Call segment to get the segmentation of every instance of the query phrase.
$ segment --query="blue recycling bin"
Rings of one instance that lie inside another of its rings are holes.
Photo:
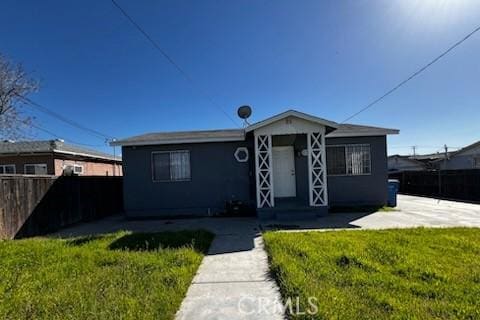
[[[388,206],[391,207],[396,207],[397,205],[397,194],[399,190],[399,186],[400,184],[399,180],[391,179],[389,179],[388,182]]]

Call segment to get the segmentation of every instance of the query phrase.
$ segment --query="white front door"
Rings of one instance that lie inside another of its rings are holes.
[[[273,174],[274,194],[275,197],[295,197],[296,195],[295,163],[294,162],[294,151],[293,146],[283,146],[279,147],[273,147],[272,150]]]

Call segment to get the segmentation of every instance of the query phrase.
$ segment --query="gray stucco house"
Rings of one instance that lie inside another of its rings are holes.
[[[406,171],[441,170],[457,170],[480,169],[480,140],[456,151],[447,153],[441,152],[430,154],[425,154],[412,156],[402,155],[393,155],[388,157],[388,168],[390,173]]]
[[[340,124],[293,110],[290,110],[241,129],[177,132],[151,133],[116,141],[111,144],[122,146],[124,177],[124,203],[127,217],[136,218],[188,215],[212,215],[224,211],[227,202],[240,201],[250,205],[260,218],[281,218],[285,215],[301,217],[325,214],[330,206],[370,205],[383,206],[387,199],[387,166],[386,135],[398,134],[398,130],[350,124]]]
[[[437,167],[441,169],[451,170],[474,169],[480,169],[480,141],[471,144],[454,152],[448,154],[446,162],[443,158],[443,161],[439,160],[436,163]]]
[[[388,165],[388,169],[389,173],[401,172],[406,171],[422,171],[427,170],[428,164],[416,159],[412,156],[397,155],[393,155],[388,157],[387,161]]]

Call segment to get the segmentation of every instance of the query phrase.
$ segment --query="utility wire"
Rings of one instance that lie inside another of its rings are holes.
[[[78,129],[82,130],[102,139],[112,140],[114,137],[98,131],[94,129],[89,128],[74,121],[62,115],[57,113],[46,107],[28,98],[21,96],[18,97],[28,105],[44,113],[48,114],[48,115],[64,122]]]
[[[341,122],[344,123],[370,108],[395,91],[414,78],[431,66],[439,60],[461,44],[468,39],[473,35],[480,30],[480,26],[479,26],[464,37],[434,59],[407,78],[381,96],[364,107],[358,111]]]
[[[46,129],[38,125],[31,123],[28,124],[28,125],[33,127],[34,128],[50,135],[58,139],[62,139],[63,141],[63,138],[49,130]],[[102,147],[105,145],[95,145],[82,143],[74,141],[69,139],[64,139],[74,144],[83,146],[94,147]]]
[[[431,148],[429,149],[443,148],[443,146],[425,145],[418,145],[414,146],[418,149],[419,148]],[[408,146],[394,145],[390,146],[390,145],[387,147],[392,148],[412,148],[412,146]],[[462,147],[448,147],[450,148],[454,148],[458,149]]]
[[[238,122],[233,119],[219,104],[214,101],[212,97],[208,95],[196,85],[192,77],[182,68],[180,66],[143,28],[114,0],[110,0],[113,4],[129,21],[148,41],[152,44],[155,49],[157,49],[166,60],[175,67],[175,68],[189,83],[192,87],[197,89],[205,98],[209,100],[211,104],[217,108],[228,118],[237,126],[239,126]]]

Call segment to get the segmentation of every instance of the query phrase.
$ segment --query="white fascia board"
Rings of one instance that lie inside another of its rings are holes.
[[[399,130],[390,129],[379,132],[378,130],[372,131],[363,131],[355,132],[337,133],[334,131],[326,135],[326,138],[348,137],[352,137],[373,136],[381,136],[399,134]]]
[[[214,138],[195,138],[173,139],[152,140],[136,141],[117,141],[109,143],[112,146],[134,146],[155,145],[181,144],[194,143],[222,142],[243,141],[246,139],[243,137],[225,137],[221,138],[218,137]]]
[[[85,153],[80,153],[67,151],[55,149],[54,148],[53,153],[64,154],[80,156],[86,157],[94,159],[100,159],[112,161],[122,162],[122,160],[121,158],[119,159],[111,157],[107,157],[98,155],[94,155]]]

